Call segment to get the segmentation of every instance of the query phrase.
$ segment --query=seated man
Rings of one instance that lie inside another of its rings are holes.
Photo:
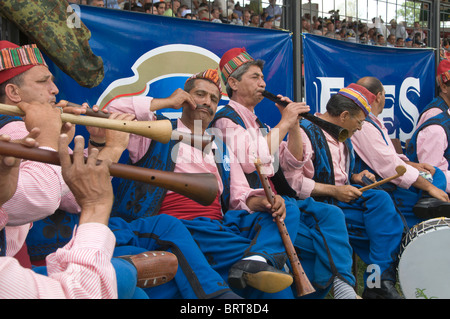
[[[426,120],[440,113],[448,110],[450,105],[450,61],[447,59],[443,59],[439,64],[437,70],[436,80],[436,84],[439,90],[439,94],[422,110],[417,123],[416,128],[423,124]]]
[[[371,112],[360,130],[354,133],[351,139],[355,152],[355,163],[356,171],[369,170],[379,179],[384,179],[396,174],[396,166],[404,166],[406,170],[405,174],[389,183],[380,186],[389,193],[397,207],[402,213],[406,220],[409,229],[425,219],[431,218],[437,212],[450,214],[450,205],[448,196],[445,191],[446,183],[445,176],[440,170],[436,170],[429,164],[411,162],[405,155],[397,153],[389,137],[387,130],[378,115],[383,111],[385,100],[384,96],[385,92],[382,84],[376,77],[365,77],[358,80],[357,84],[361,85],[374,94],[375,98],[371,105]],[[420,171],[428,173],[434,172],[432,183],[420,175]]]
[[[133,262],[135,256],[130,256],[129,260],[119,259],[111,259],[114,248],[115,238],[111,231],[107,226],[113,200],[113,193],[109,173],[110,161],[104,161],[98,165],[91,165],[97,161],[98,151],[92,152],[85,165],[82,153],[75,154],[75,159],[73,165],[66,150],[60,153],[62,170],[65,181],[74,192],[75,196],[81,207],[80,221],[77,229],[69,243],[63,248],[48,256],[48,275],[44,276],[26,268],[21,267],[16,259],[12,257],[5,257],[5,239],[4,226],[7,222],[8,216],[4,210],[0,208],[0,243],[1,247],[0,268],[0,299],[32,299],[113,298],[118,298],[118,290],[117,285],[121,283],[134,295],[138,279],[154,279],[146,277],[138,278],[144,273],[150,274],[155,268]],[[9,157],[1,156],[0,163],[1,178],[0,185],[2,196],[0,200],[0,204],[4,203],[14,194],[17,184],[20,160]],[[33,131],[24,141],[24,145],[38,146],[31,137],[37,131]],[[61,143],[68,145],[67,134],[61,137]],[[8,140],[2,135],[1,140]],[[99,194],[97,186],[101,189]],[[129,282],[124,282],[125,277]],[[124,277],[116,277],[116,274]]]
[[[72,192],[65,183],[59,166],[33,161],[21,161],[17,192],[2,206],[10,218],[6,229],[6,240],[12,247],[9,256],[14,256],[28,235],[28,240],[33,235],[31,246],[39,251],[44,250],[44,258],[69,241],[72,229],[78,224],[80,208]],[[60,110],[55,106],[66,106],[63,102],[56,104],[56,96],[58,89],[53,81],[53,77],[36,47],[19,47],[7,41],[1,41],[3,56],[12,56],[17,53],[34,55],[33,59],[16,61],[0,72],[0,102],[18,106],[25,113],[25,117],[0,116],[0,132],[9,134],[13,140],[24,138],[31,129],[39,129],[40,133],[36,140],[41,148],[49,150],[59,150],[58,138],[63,128],[69,137],[67,144],[71,141],[74,134],[73,126],[62,124]],[[184,226],[177,219],[163,216],[153,218],[142,223],[125,223],[119,218],[111,218],[108,225],[115,233],[117,247],[114,252],[116,256],[124,254],[137,254],[151,250],[171,250],[181,261],[175,279],[163,287],[164,296],[180,296],[184,298],[209,298],[222,296],[231,291],[218,274],[211,268]],[[129,134],[113,130],[91,128],[89,151],[94,148],[92,141],[99,150],[98,159],[117,161],[128,144]],[[127,289],[127,277],[116,270],[121,282],[125,283],[124,289],[119,291],[119,298],[133,298],[134,289]],[[143,283],[148,295],[157,298],[162,296],[149,284]],[[111,118],[129,120],[135,117],[129,114],[112,114]],[[77,152],[86,153],[84,143],[76,143]],[[149,255],[143,261],[151,263],[153,256]],[[197,276],[197,281],[186,279],[186,275],[192,277]],[[173,267],[167,267],[168,273],[172,271]],[[166,259],[159,255],[156,259]],[[80,113],[80,109],[71,111]],[[119,259],[113,263],[120,263]],[[31,223],[33,227],[30,232]]]
[[[446,183],[445,188],[447,193],[450,193],[450,165],[449,130],[450,126],[449,124],[450,110],[447,110],[435,116],[430,118],[417,128],[408,144],[406,151],[407,157],[412,161],[426,162],[438,168],[444,172],[446,179]],[[445,212],[442,212],[442,216],[445,216]],[[440,215],[440,211],[435,214]]]
[[[259,157],[276,193],[284,197],[288,213],[300,214],[298,233],[293,238],[294,245],[298,250],[306,274],[316,289],[315,294],[307,297],[323,298],[334,283],[334,298],[357,298],[353,287],[355,278],[351,272],[352,252],[348,239],[344,216],[341,210],[333,205],[317,202],[309,196],[304,197],[293,189],[292,179],[288,184],[284,175],[290,170],[295,171],[302,166],[298,158],[302,156],[300,128],[297,115],[309,111],[309,107],[304,103],[294,103],[286,97],[279,97],[288,104],[285,108],[277,105],[282,116],[278,124],[271,129],[259,120],[254,111],[263,98],[262,92],[265,88],[263,69],[264,61],[253,59],[245,49],[234,48],[229,50],[223,55],[219,64],[230,101],[228,105],[221,109],[216,115],[212,123],[213,129],[224,136],[226,142],[237,158],[251,187],[256,189],[261,187],[254,164],[256,157]],[[282,140],[287,136],[287,142]]]
[[[403,233],[403,225],[402,220],[388,194],[380,190],[370,189],[362,193],[359,189],[363,176],[374,179],[374,175],[366,171],[355,173],[354,168],[354,160],[352,143],[349,138],[344,142],[337,141],[326,132],[308,120],[303,119],[300,125],[302,129],[303,157],[304,164],[302,169],[295,174],[287,176],[287,180],[303,179],[303,187],[310,190],[310,195],[319,200],[336,205],[341,208],[345,215],[350,241],[354,250],[367,265],[376,265],[379,269],[380,287],[368,287],[367,282],[362,298],[367,299],[377,298],[394,299],[401,298],[395,288],[397,256]],[[363,87],[352,83],[349,87],[342,89],[336,94],[332,96],[327,104],[327,111],[323,114],[316,114],[322,119],[347,129],[350,137],[359,130],[370,111],[370,105],[375,97]]]
[[[278,196],[272,208],[261,189],[257,190],[250,189],[239,165],[217,136],[210,152],[206,154],[199,149],[175,140],[165,144],[136,135],[131,135],[128,147],[131,164],[167,171],[195,173],[213,173],[217,178],[219,192],[212,205],[203,206],[186,197],[158,187],[152,187],[135,182],[123,182],[119,185],[113,209],[113,215],[121,217],[128,221],[135,220],[148,216],[166,214],[174,216],[182,220],[214,269],[241,295],[250,298],[262,297],[261,292],[272,293],[265,298],[279,297],[276,293],[292,285],[292,277],[282,270],[286,261],[286,253],[277,227],[272,217],[279,216],[285,217],[285,207],[283,199]],[[155,111],[169,107],[176,109],[182,108],[182,117],[173,121],[173,128],[185,133],[198,132],[203,134],[214,116],[221,94],[220,80],[217,71],[210,69],[194,75],[186,81],[184,90],[178,89],[167,99],[154,99],[150,97],[139,97],[115,99],[109,106],[109,111],[136,114],[137,120],[156,120]],[[286,214],[286,223],[289,233],[295,233],[297,225],[293,221],[299,216]]]

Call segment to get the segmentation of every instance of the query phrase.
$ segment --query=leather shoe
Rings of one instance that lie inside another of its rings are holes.
[[[175,255],[166,251],[149,251],[134,255],[126,255],[117,257],[128,261],[135,266],[137,273],[137,287],[144,288],[154,287],[168,282],[173,279],[176,274],[178,267],[178,261]]]
[[[264,262],[252,260],[241,260],[233,265],[229,271],[228,282],[231,288],[238,289],[244,289],[247,285],[264,292],[271,293],[276,293],[290,286],[293,282],[293,277],[289,274],[283,271],[277,269]]]
[[[429,198],[421,198],[416,204],[413,208],[413,211],[416,216],[423,219],[429,219],[441,217],[450,217],[450,202],[445,202],[440,200],[436,198],[431,197]]]
[[[366,287],[363,292],[362,297],[364,299],[403,299],[396,289],[395,287],[395,283],[393,281],[387,280],[382,280],[380,284],[380,288],[370,288]]]

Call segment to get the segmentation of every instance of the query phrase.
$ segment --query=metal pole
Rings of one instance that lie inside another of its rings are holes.
[[[302,17],[301,2],[303,1],[291,1],[291,9],[290,7],[291,15],[291,19],[293,43],[293,63],[294,73],[293,77],[294,83],[294,101],[301,101],[303,97],[302,88],[302,57],[303,53],[302,50],[301,31],[302,33],[301,24],[301,15]]]
[[[439,65],[440,59],[440,0],[434,0],[432,4],[431,13],[431,31],[432,29],[430,43],[427,44],[431,47],[435,49],[435,74],[436,74],[438,63]],[[438,89],[436,86],[436,96],[438,93]]]

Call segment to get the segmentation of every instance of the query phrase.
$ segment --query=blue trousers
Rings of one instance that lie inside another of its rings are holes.
[[[298,251],[298,255],[305,273],[317,291],[302,298],[324,298],[328,292],[332,285],[334,277],[337,276],[351,285],[355,285],[355,279],[352,273],[352,249],[350,245],[345,221],[345,217],[341,209],[333,205],[315,201],[312,197],[304,200],[296,200],[292,198],[284,197],[286,205],[287,211],[298,209],[300,214],[299,227],[297,235],[295,238],[294,245]]]
[[[336,205],[341,208],[345,215],[350,242],[354,250],[366,265],[378,265],[382,280],[396,280],[396,264],[398,260],[397,254],[398,254],[403,232],[403,222],[401,216],[396,210],[391,198],[387,192],[380,190],[371,189],[364,192],[361,197],[348,203],[338,201]]]
[[[287,260],[284,246],[277,226],[270,213],[264,212],[256,212],[250,215],[247,211],[239,210],[226,212],[222,220],[215,220],[202,217],[191,220],[182,220],[206,257],[211,266],[221,275],[224,280],[227,280],[229,270],[233,264],[246,257],[254,255],[258,255],[266,258],[271,265],[281,270]],[[242,291],[235,292],[247,299],[264,298],[292,298],[292,294],[278,293],[272,294],[259,291],[248,286]],[[287,214],[285,221],[286,227],[292,239],[297,234],[299,215],[294,210],[292,214]]]
[[[428,196],[423,191],[412,186],[408,189],[401,188],[389,183],[389,185],[384,188],[387,191],[405,219],[408,228],[411,228],[415,225],[425,220],[418,217],[412,211],[413,207],[422,196]],[[447,183],[445,175],[439,168],[435,167],[436,170],[433,176],[433,185],[442,190],[446,192],[446,183]]]
[[[115,217],[110,219],[109,227],[113,232],[116,237],[116,248],[114,254],[116,256],[131,254],[136,254],[144,251],[155,250],[162,250],[169,251],[176,255],[178,260],[178,270],[173,280],[163,285],[151,288],[143,289],[150,299],[172,299],[176,298],[191,299],[206,299],[216,297],[226,292],[230,291],[230,289],[219,274],[211,268],[211,267],[186,228],[179,220],[171,216],[165,215],[156,215],[158,216],[137,219],[129,223],[120,218]]]

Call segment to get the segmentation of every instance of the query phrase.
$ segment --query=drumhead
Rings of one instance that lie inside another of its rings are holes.
[[[406,299],[429,299],[450,299],[450,276],[447,275],[450,268],[450,228],[447,223],[449,219],[443,220],[434,219],[417,225],[421,229],[418,233],[416,229],[411,229],[413,236],[405,239],[407,241],[406,246],[402,247],[402,251],[399,259],[398,272],[400,287]]]

